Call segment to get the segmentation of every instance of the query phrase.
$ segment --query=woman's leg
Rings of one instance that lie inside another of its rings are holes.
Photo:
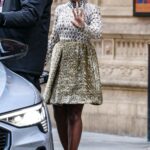
[[[65,107],[63,106],[53,105],[54,112],[54,116],[56,123],[59,136],[61,142],[63,146],[64,150],[68,150],[68,124],[67,115],[67,111]]]
[[[77,150],[80,142],[82,131],[82,121],[81,116],[83,108],[83,106],[84,105],[80,104],[75,105],[77,104],[73,105],[67,105],[68,120],[69,126],[68,124],[69,130],[69,137],[68,142],[69,142],[68,146],[69,144],[69,149],[67,150]]]

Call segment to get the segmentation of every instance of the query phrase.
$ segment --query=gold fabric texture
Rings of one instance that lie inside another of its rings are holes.
[[[100,78],[99,71],[98,63],[95,50],[93,46],[89,43],[76,42],[70,41],[59,41],[55,46],[53,50],[50,65],[50,70],[49,77],[44,94],[44,98],[47,103],[54,104],[84,104],[88,103],[96,105],[100,105],[102,102],[102,95]]]

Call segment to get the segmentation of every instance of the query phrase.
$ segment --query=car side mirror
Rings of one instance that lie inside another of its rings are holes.
[[[0,60],[8,59],[13,58],[20,58],[26,55],[28,50],[28,46],[25,44],[15,40],[9,39],[1,39],[0,42]]]

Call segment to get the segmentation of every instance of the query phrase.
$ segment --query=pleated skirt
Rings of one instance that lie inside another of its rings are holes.
[[[55,46],[53,50],[50,62],[49,77],[48,81],[46,85],[45,91],[43,96],[44,96],[45,101],[49,104],[61,105],[62,104],[91,104],[98,105],[102,104],[103,99],[102,98],[102,88],[100,80],[99,68],[95,49],[94,48],[91,43],[74,42],[70,41],[59,41]]]

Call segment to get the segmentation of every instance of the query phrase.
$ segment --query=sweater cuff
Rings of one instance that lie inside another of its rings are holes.
[[[89,31],[89,27],[85,22],[84,29],[84,33],[85,31],[88,35],[90,32]]]

